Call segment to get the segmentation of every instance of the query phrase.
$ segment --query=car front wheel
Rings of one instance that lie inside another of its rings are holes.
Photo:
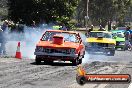
[[[113,56],[114,56],[115,52],[115,50],[111,50],[110,49],[109,54],[106,55]]]
[[[38,66],[41,62],[41,59],[37,56],[36,55],[35,61]]]
[[[79,64],[81,64],[82,63],[82,59],[79,59]]]
[[[77,57],[76,59],[72,61],[72,64],[75,66],[79,64],[79,61]]]

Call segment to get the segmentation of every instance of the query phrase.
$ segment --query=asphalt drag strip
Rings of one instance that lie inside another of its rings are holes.
[[[56,62],[53,64],[49,64],[41,63],[40,65],[36,65],[35,62],[34,58],[29,57],[27,56],[33,55],[33,48],[28,45],[23,45],[26,43],[22,42],[21,44],[22,44],[21,48],[22,52],[22,59],[19,59],[13,58],[15,55],[17,44],[17,42],[11,42],[7,44],[7,52],[7,56],[1,56],[0,61],[0,88],[128,88],[129,84],[85,84],[84,86],[80,86],[76,81],[76,71],[77,67],[72,65],[71,63],[61,63]],[[115,55],[114,56],[96,55],[90,55],[86,53],[86,54],[83,60],[83,64],[86,64],[87,62],[87,70],[88,74],[114,74],[112,73],[119,74],[128,74],[132,75],[132,58],[131,56],[132,52],[128,51],[116,51]],[[25,56],[24,54],[25,52],[26,54]]]

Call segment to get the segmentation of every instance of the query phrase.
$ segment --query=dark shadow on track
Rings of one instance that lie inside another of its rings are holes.
[[[59,62],[47,63],[42,62],[38,65],[44,65],[57,66],[76,66],[71,63],[66,63],[62,62],[62,63]],[[29,63],[32,65],[37,65],[34,61],[33,63]]]

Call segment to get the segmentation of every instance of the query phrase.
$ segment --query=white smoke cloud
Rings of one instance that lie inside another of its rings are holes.
[[[108,61],[108,57],[106,55],[100,54],[95,53],[97,54],[92,53],[94,54],[89,54],[86,49],[85,54],[85,55],[83,59],[82,58],[82,62],[83,64],[91,62],[98,61],[103,62],[104,61]],[[86,38],[87,38],[84,33],[79,32],[80,35],[82,39],[85,46],[87,45]]]
[[[39,41],[42,36],[43,33],[47,30],[52,29],[52,25],[42,24],[44,25],[41,25],[37,28],[25,27],[24,30],[25,31],[24,34],[15,32],[11,33],[8,32],[10,31],[6,31],[6,35],[9,35],[7,36],[6,36],[8,40],[6,44],[6,47],[7,53],[10,57],[11,56],[15,57],[15,54],[17,49],[17,45],[20,40],[21,45],[20,48],[22,55],[23,58],[32,59],[34,59],[35,58],[34,53],[36,45]],[[101,59],[105,56],[97,56],[89,55],[87,51],[85,52],[85,56],[82,61],[84,63],[88,63],[90,61],[94,61],[103,60]],[[82,39],[84,44],[86,44],[86,36],[82,33],[80,33]]]
[[[88,63],[89,61],[90,56],[89,55],[87,51],[85,51],[85,55],[83,59],[82,58],[82,63]],[[79,33],[80,35],[85,46],[87,42],[86,43],[86,38],[88,37],[84,36],[86,35],[80,32]]]
[[[6,50],[8,55],[11,56],[15,56],[16,51],[17,49],[17,45],[19,41],[21,45],[20,48],[20,50],[23,58],[33,59],[35,58],[34,53],[36,45],[39,41],[42,36],[42,34],[46,31],[44,30],[52,29],[52,28],[51,24],[50,26],[46,24],[45,24],[41,25],[42,26],[36,28],[28,27],[25,26],[24,29],[24,33],[12,32],[11,34],[8,30],[6,33],[8,36],[7,35],[7,40],[8,40],[6,44]]]

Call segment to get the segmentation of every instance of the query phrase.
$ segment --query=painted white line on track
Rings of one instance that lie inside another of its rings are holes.
[[[132,84],[131,82],[128,88],[132,88]]]
[[[19,60],[0,60],[0,62],[7,63],[19,62],[21,61]]]

